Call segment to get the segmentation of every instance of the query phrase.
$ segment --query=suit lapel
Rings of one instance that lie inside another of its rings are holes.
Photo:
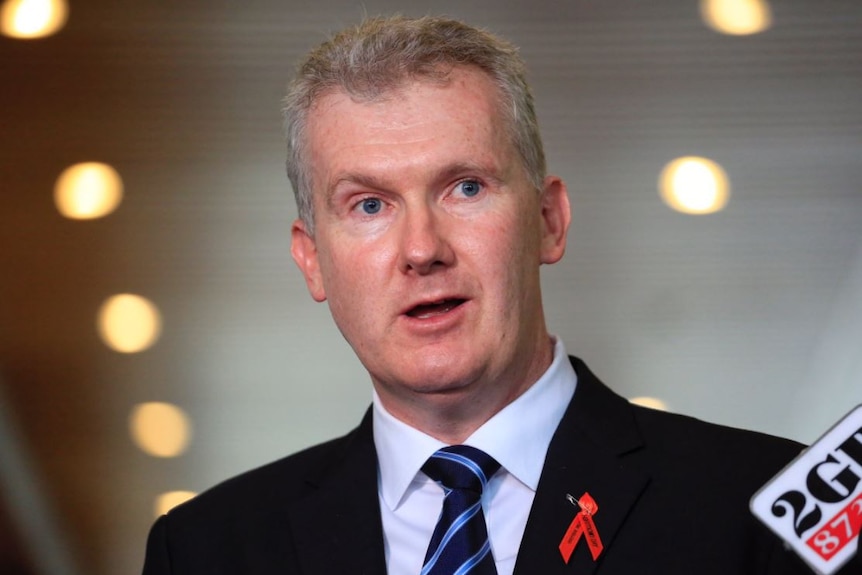
[[[362,422],[342,447],[342,451],[319,469],[309,475],[307,482],[311,493],[294,505],[290,511],[291,526],[302,573],[306,575],[348,573],[367,575],[385,575],[386,571],[383,549],[383,536],[377,492],[377,460],[371,432],[371,414],[369,410]]]
[[[642,443],[627,401],[613,393],[594,377],[582,362],[572,358],[578,377],[576,393],[551,442],[516,564],[515,575],[593,574],[600,571],[603,558],[612,551],[613,542],[626,517],[649,482],[649,477],[640,471],[626,468],[624,455],[639,449]],[[577,511],[566,499],[567,493],[579,499],[586,491],[596,500],[598,511],[593,518],[605,549],[595,562],[584,540],[579,541],[568,563],[564,562],[558,547]]]

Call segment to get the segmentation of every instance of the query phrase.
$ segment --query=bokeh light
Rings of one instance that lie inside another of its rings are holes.
[[[99,335],[107,346],[116,351],[123,353],[134,353],[146,350],[156,342],[161,332],[161,316],[156,306],[146,298],[133,294],[118,294],[107,299],[102,305],[98,313],[97,323]]]
[[[132,439],[141,450],[150,455],[164,458],[175,457],[183,453],[187,448],[191,438],[191,426],[190,419],[182,409],[173,404],[160,402],[148,402],[136,405],[132,410],[129,417],[129,426]]]
[[[68,16],[68,6],[65,0],[6,0],[0,8],[0,32],[7,36],[22,39],[33,39],[49,36],[59,31],[66,23]]]
[[[727,175],[721,166],[708,158],[689,156],[675,159],[662,170],[659,180],[659,194],[668,206],[683,213],[699,215],[712,213],[722,210],[729,200],[730,188]]]
[[[749,35],[762,32],[770,27],[772,22],[771,8],[767,0],[700,0],[701,15],[705,24],[720,33],[731,35]]]
[[[630,399],[630,403],[649,408],[664,411],[668,411],[668,406],[666,402],[658,398],[647,396],[640,396]]]
[[[196,493],[189,491],[171,491],[157,496],[154,508],[156,518],[165,514],[174,507],[183,503],[196,496]]]
[[[56,182],[54,194],[55,204],[62,215],[72,219],[92,219],[104,216],[114,211],[121,203],[123,192],[123,182],[117,171],[107,164],[96,162],[86,162],[73,165],[63,171]]]

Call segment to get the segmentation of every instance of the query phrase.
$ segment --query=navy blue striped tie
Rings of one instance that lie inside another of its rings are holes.
[[[462,445],[456,445],[440,449],[427,460],[422,469],[431,479],[441,484],[445,492],[443,507],[429,545],[421,575],[496,575],[496,569],[488,538],[487,529],[481,503],[482,492],[489,479],[500,468],[500,464],[487,454],[478,449]]]

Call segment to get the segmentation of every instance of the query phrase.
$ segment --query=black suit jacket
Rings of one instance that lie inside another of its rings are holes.
[[[605,387],[580,360],[571,359],[579,378],[576,393],[552,440],[516,563],[515,575],[593,574],[602,575],[654,574],[658,575],[807,574],[812,572],[749,514],[748,502],[753,493],[801,450],[797,443],[634,406]],[[151,528],[143,575],[331,575],[386,574],[377,487],[377,464],[369,410],[359,427],[351,433],[224,482],[160,518]],[[557,548],[576,512],[565,495],[579,496],[588,491],[600,506],[594,519],[605,550],[594,562],[584,541],[579,543],[567,565]],[[846,567],[841,574],[859,573],[859,567]]]

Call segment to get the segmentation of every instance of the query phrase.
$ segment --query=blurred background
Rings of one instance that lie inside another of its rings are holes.
[[[296,213],[283,165],[279,102],[298,59],[329,33],[370,13],[448,14],[491,29],[518,43],[528,64],[551,171],[562,175],[570,186],[574,217],[565,261],[543,271],[550,328],[619,394],[662,401],[668,410],[810,442],[862,399],[862,3],[855,0],[506,1],[256,0],[245,2],[189,2],[4,0],[0,41],[0,554],[0,572],[11,575],[132,574],[140,571],[147,531],[157,513],[229,476],[351,429],[371,401],[369,380],[322,305],[313,304],[289,255],[289,226]]]

